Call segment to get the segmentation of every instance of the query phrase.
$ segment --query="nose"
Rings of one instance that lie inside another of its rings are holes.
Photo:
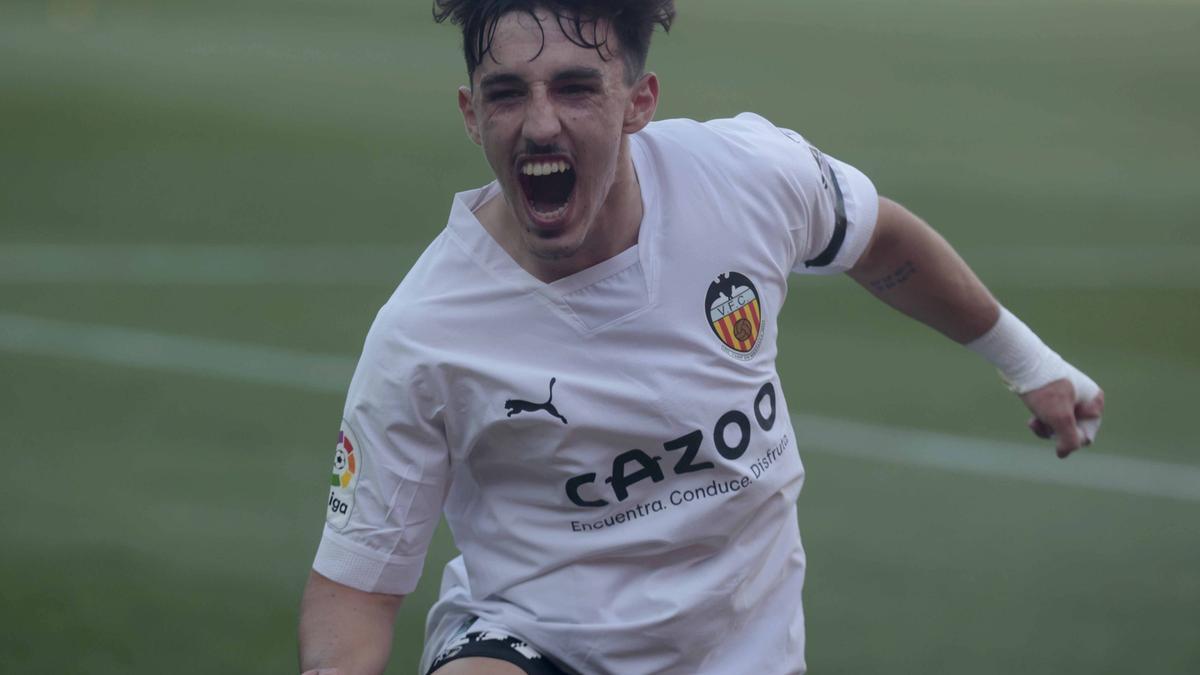
[[[557,139],[562,129],[560,120],[556,109],[543,87],[534,87],[530,95],[525,113],[523,132],[525,139],[533,144],[540,145],[553,145]]]

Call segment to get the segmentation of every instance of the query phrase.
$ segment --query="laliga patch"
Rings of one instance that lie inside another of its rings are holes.
[[[330,482],[331,487],[327,504],[327,522],[336,530],[341,530],[348,522],[353,509],[355,492],[363,469],[363,450],[357,439],[352,433],[348,424],[343,422],[338,437]]]
[[[731,271],[718,276],[710,285],[706,297],[706,309],[710,327],[728,353],[740,360],[749,360],[755,355],[761,342],[763,327],[761,298],[753,282],[743,274]]]

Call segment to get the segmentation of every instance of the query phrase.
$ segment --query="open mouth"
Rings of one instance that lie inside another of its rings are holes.
[[[535,219],[545,224],[553,224],[565,215],[576,183],[576,173],[569,161],[561,157],[527,159],[521,162],[518,171],[519,181],[529,209]]]

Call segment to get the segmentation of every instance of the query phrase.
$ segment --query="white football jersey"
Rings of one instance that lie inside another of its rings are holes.
[[[848,270],[865,248],[877,218],[877,194],[867,177],[755,114],[721,121],[657,121],[629,139],[645,208],[637,245],[606,261],[547,285],[517,266],[472,214],[500,191],[496,183],[456,195],[447,226],[412,268],[370,329],[348,396],[331,484],[328,520],[314,566],[321,575],[362,590],[406,595],[416,587],[431,536],[443,511],[462,555],[446,566],[440,600],[429,615],[430,647],[469,614],[507,630],[583,674],[803,673],[805,666],[801,594],[805,565],[794,505],[805,476],[776,367],[779,316],[790,272],[827,273]]]

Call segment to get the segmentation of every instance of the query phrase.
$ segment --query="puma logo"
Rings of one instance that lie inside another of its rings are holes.
[[[554,417],[560,419],[564,424],[568,424],[567,419],[560,414],[552,403],[553,397],[553,389],[556,379],[552,377],[549,386],[549,399],[544,403],[533,403],[528,401],[517,399],[509,399],[505,401],[504,405],[508,412],[507,417],[511,417],[517,414],[525,412],[535,412],[539,410],[545,411]]]

